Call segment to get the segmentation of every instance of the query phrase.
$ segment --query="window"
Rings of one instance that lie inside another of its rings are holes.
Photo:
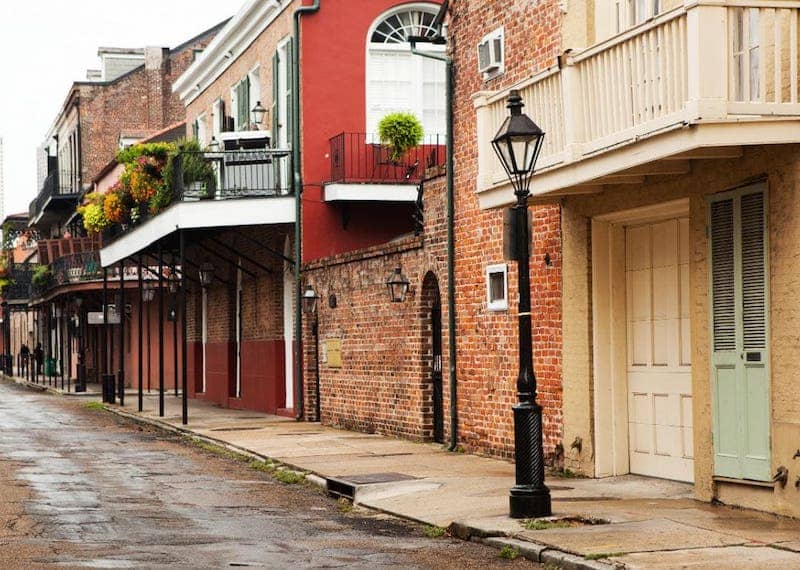
[[[256,103],[261,101],[261,93],[260,84],[259,67],[256,67],[248,73],[248,105],[247,109],[248,115],[248,122],[252,121],[252,109],[255,107]],[[264,120],[265,124],[259,126],[262,128],[268,128],[267,119],[265,116]],[[256,128],[254,124],[251,128]]]
[[[235,94],[236,102],[234,106],[235,118],[235,130],[240,131],[249,129],[250,123],[250,103],[249,99],[250,87],[250,80],[248,76],[238,83],[235,88]]]
[[[508,291],[507,276],[507,265],[502,264],[488,266],[486,270],[487,300],[487,308],[491,311],[500,311],[508,309],[508,304],[507,295]]]
[[[445,63],[410,54],[409,36],[434,37],[437,33],[435,21],[439,6],[429,4],[413,4],[394,9],[379,18],[369,34],[367,65],[367,106],[366,131],[375,134],[379,122],[386,114],[402,111],[414,113],[421,120],[426,135],[445,135]],[[439,50],[444,51],[444,46],[425,45],[425,49],[430,51]]]
[[[504,30],[502,27],[483,37],[481,41],[478,45],[478,67],[483,76],[484,80],[491,79],[500,75],[504,72]]]
[[[755,8],[737,8],[734,17],[733,43],[734,89],[735,96],[737,101],[756,101],[760,100],[759,37],[759,10]]]

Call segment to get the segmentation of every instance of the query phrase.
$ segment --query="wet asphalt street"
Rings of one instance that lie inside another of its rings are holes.
[[[286,485],[235,460],[217,457],[168,435],[132,424],[106,412],[86,409],[80,401],[38,393],[0,382],[0,569],[49,567],[138,568],[311,567],[318,568],[443,568],[534,567],[521,559],[511,562],[500,559],[495,549],[447,538],[425,538],[420,527],[363,511],[341,512],[336,502],[311,488]]]

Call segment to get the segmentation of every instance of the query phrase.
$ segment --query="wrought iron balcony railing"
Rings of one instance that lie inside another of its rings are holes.
[[[205,199],[213,199],[220,200],[242,198],[284,196],[292,193],[291,151],[287,149],[258,149],[256,150],[228,150],[216,152],[182,152],[175,160],[175,182],[173,190],[173,200],[190,201]]]
[[[29,215],[31,220],[35,220],[40,212],[45,208],[50,200],[55,197],[60,197],[77,198],[80,194],[80,190],[74,182],[74,177],[68,172],[60,172],[57,170],[52,170],[46,177],[38,194],[35,199],[30,202],[29,209]]]
[[[3,292],[3,296],[6,301],[13,302],[25,301],[31,298],[31,292],[33,269],[33,265],[26,263],[13,264],[10,270],[9,275],[11,282]]]
[[[330,152],[331,168],[330,183],[417,183],[422,180],[427,169],[445,165],[445,137],[438,135],[427,135],[421,144],[409,150],[400,157],[393,159],[391,149],[388,145],[381,143],[377,135],[364,133],[350,133],[344,132],[330,138]]]

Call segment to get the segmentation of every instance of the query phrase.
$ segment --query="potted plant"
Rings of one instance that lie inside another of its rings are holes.
[[[106,217],[104,209],[105,195],[93,192],[86,195],[85,204],[78,208],[78,212],[82,215],[84,228],[90,233],[99,233],[109,226],[110,222]]]
[[[389,147],[391,161],[395,164],[400,163],[403,157],[408,150],[419,145],[422,140],[424,131],[420,122],[414,114],[405,112],[397,112],[389,114],[382,118],[378,125],[378,134],[381,141]]]
[[[48,265],[39,264],[35,266],[31,279],[33,285],[41,289],[45,288],[49,284],[51,280],[52,276],[50,269]]]

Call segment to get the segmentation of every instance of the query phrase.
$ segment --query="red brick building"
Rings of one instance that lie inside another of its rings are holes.
[[[48,380],[67,385],[80,375],[83,380],[98,381],[102,372],[116,373],[123,361],[129,372],[139,359],[136,343],[130,342],[132,331],[126,330],[128,341],[124,359],[116,349],[109,368],[101,327],[88,325],[88,314],[101,312],[102,269],[98,254],[103,240],[100,235],[88,236],[77,208],[86,192],[109,187],[108,179],[117,177],[115,157],[118,150],[139,141],[175,139],[175,123],[183,124],[185,114],[179,98],[172,93],[172,84],[214,37],[222,23],[173,48],[150,47],[138,49],[118,48],[99,48],[101,69],[87,71],[87,80],[74,82],[40,149],[40,191],[30,205],[30,226],[38,232],[38,271],[42,274],[33,287],[29,305],[34,324],[31,328],[34,344],[41,343],[46,359],[53,362]],[[149,359],[145,370],[150,373],[147,384],[153,386],[155,352],[151,345],[146,352]],[[115,296],[119,287],[117,267],[108,273]],[[170,388],[177,373],[170,357],[166,375]],[[126,272],[125,289],[136,288],[136,276]],[[129,300],[126,329],[130,327],[136,307]],[[159,319],[156,313],[148,319],[154,328]],[[120,338],[115,326],[108,339]],[[167,346],[173,345],[172,336],[167,335]],[[145,337],[154,343],[155,335]],[[37,270],[31,265],[29,274]]]

